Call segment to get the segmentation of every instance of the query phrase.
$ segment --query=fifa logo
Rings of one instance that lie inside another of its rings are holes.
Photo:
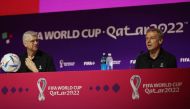
[[[130,78],[130,83],[133,90],[133,92],[132,92],[132,98],[133,100],[138,100],[140,97],[138,90],[140,86],[140,83],[141,83],[141,79],[139,75],[134,75]],[[136,82],[135,81],[136,81]],[[136,84],[135,83],[136,83]]]
[[[60,67],[61,68],[63,68],[64,64],[64,61],[62,60],[59,61]]]
[[[44,93],[47,83],[45,78],[39,78],[37,82],[37,86],[39,91],[38,100],[41,101],[45,101],[45,97]]]
[[[69,61],[65,61],[62,59],[60,60],[59,61],[59,67],[61,68],[71,66],[75,66],[75,62],[73,61],[71,61],[67,62]]]

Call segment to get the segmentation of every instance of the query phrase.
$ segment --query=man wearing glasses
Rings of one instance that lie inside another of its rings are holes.
[[[24,54],[20,56],[21,64],[21,66],[18,72],[35,72],[33,73],[40,72],[46,72],[55,71],[55,66],[53,62],[53,59],[47,54],[43,52],[38,49],[39,47],[39,42],[38,37],[36,32],[32,31],[26,31],[23,35],[23,42],[24,46],[26,49],[26,53],[24,53]]]

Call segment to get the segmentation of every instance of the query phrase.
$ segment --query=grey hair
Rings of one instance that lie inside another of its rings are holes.
[[[157,32],[160,39],[163,39],[164,36],[162,31],[160,29],[152,27],[151,27],[147,30],[146,34],[150,32]]]
[[[33,31],[26,31],[23,35],[23,43],[24,43],[29,35],[35,37],[37,37],[37,32]]]

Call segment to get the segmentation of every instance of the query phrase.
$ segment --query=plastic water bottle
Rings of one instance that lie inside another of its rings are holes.
[[[107,69],[106,60],[106,53],[103,53],[102,57],[101,58],[101,70],[106,70]]]
[[[110,52],[109,54],[108,52],[108,55],[106,59],[107,70],[113,70],[113,59]]]

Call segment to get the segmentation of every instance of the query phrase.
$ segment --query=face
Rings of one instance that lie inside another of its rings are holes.
[[[38,50],[39,42],[38,38],[37,37],[37,36],[28,35],[28,37],[26,39],[24,44],[28,51],[29,50],[34,52]]]
[[[163,41],[163,39],[160,39],[158,33],[154,31],[151,31],[147,33],[146,36],[146,46],[148,50],[149,51],[153,51],[159,49]]]

